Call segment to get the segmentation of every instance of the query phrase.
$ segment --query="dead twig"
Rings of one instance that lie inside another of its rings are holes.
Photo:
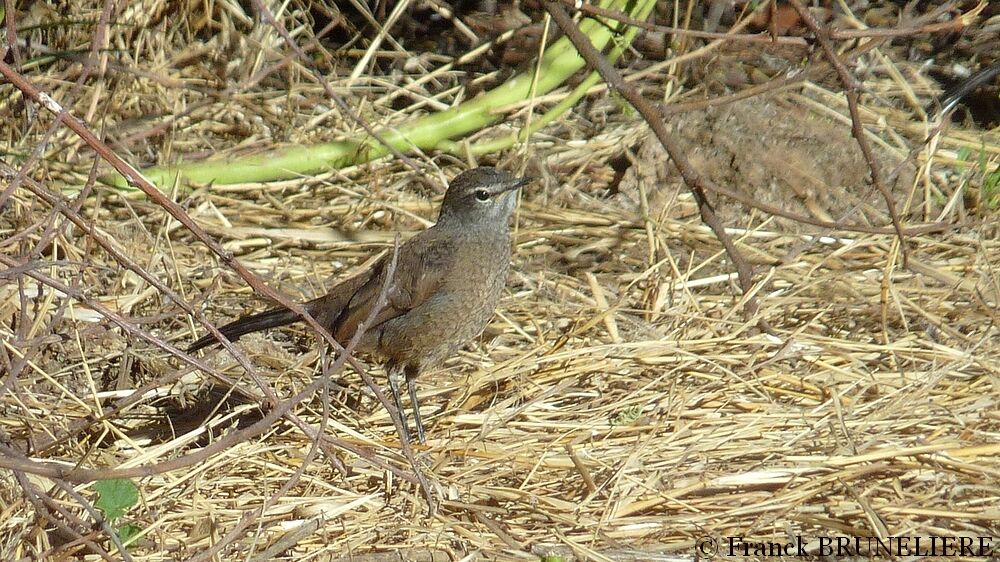
[[[545,0],[542,4],[591,67],[599,72],[603,79],[641,114],[678,169],[695,199],[703,221],[708,225],[719,240],[738,271],[741,290],[747,297],[744,307],[744,316],[748,320],[754,317],[759,307],[757,296],[752,294],[753,282],[753,270],[732,241],[707,198],[703,187],[710,182],[695,170],[680,147],[667,130],[662,115],[646,101],[634,86],[624,81],[621,76],[593,46],[587,37],[580,32],[560,3],[552,0]]]
[[[344,353],[344,347],[299,304],[285,297],[271,288],[236,260],[232,252],[225,249],[192,220],[183,208],[162,193],[130,165],[112,151],[81,122],[66,111],[53,99],[36,88],[27,80],[4,62],[0,60],[0,72],[22,92],[61,119],[78,135],[134,186],[138,188],[209,247],[217,256],[259,293],[268,297],[302,317],[311,328],[340,353]],[[401,420],[378,385],[371,386],[372,380],[363,366],[351,357],[346,358],[372,389],[379,401],[391,413],[398,432],[402,426]],[[428,500],[429,509],[433,510],[434,501],[430,487],[418,466],[409,443],[401,439],[401,450],[416,471],[416,477]],[[180,358],[183,353],[167,345],[164,350]],[[215,336],[225,345],[231,345],[221,333]]]
[[[905,267],[908,257],[905,235],[893,198],[882,178],[881,169],[874,156],[863,126],[858,108],[858,104],[860,85],[837,56],[830,41],[828,29],[820,25],[808,10],[797,0],[790,1],[802,20],[813,33],[821,47],[827,61],[835,68],[844,89],[852,122],[852,133],[856,140],[869,167],[871,180],[873,184],[883,196],[897,236]]]

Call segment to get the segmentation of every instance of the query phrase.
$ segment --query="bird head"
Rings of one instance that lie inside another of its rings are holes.
[[[458,220],[469,225],[482,224],[506,223],[515,206],[517,189],[531,182],[532,178],[518,178],[506,172],[490,167],[478,167],[461,173],[452,180],[442,202],[439,220]]]

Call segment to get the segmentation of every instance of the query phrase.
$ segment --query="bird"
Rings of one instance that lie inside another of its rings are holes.
[[[375,315],[355,350],[375,356],[385,368],[395,407],[401,418],[404,440],[412,441],[400,393],[400,380],[405,377],[419,442],[427,443],[414,384],[422,372],[434,369],[466,343],[480,335],[491,320],[505,288],[511,257],[510,217],[515,207],[519,189],[534,180],[490,167],[477,167],[460,173],[449,183],[435,224],[401,244],[396,252],[397,263],[391,279],[387,279],[392,255],[385,255],[364,271],[334,285],[328,293],[302,305],[339,343],[346,344],[369,315],[386,285],[387,304]],[[303,319],[290,309],[278,307],[234,321],[218,329],[231,342],[246,334],[295,323]],[[188,346],[189,353],[219,342],[213,334],[207,334]]]

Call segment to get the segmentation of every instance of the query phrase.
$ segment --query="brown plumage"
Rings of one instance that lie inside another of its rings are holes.
[[[385,364],[395,404],[407,427],[399,391],[399,377],[405,374],[420,442],[425,441],[414,381],[423,370],[435,368],[461,346],[481,333],[492,317],[505,285],[511,253],[508,221],[516,201],[516,190],[529,182],[493,168],[479,167],[459,174],[451,183],[443,200],[437,223],[399,246],[395,274],[388,287],[388,303],[376,316],[361,340],[358,351],[377,355]],[[304,304],[306,310],[340,342],[346,344],[368,316],[385,282],[390,256],[386,255],[367,270],[334,286],[328,294]],[[285,308],[276,308],[232,322],[218,330],[233,342],[244,334],[297,322],[301,318]],[[210,333],[191,344],[190,352],[217,342]]]

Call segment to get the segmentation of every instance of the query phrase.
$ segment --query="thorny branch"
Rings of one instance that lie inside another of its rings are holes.
[[[836,70],[845,92],[852,123],[852,133],[856,140],[870,169],[872,183],[882,195],[888,208],[892,223],[898,237],[905,264],[908,258],[905,242],[905,236],[893,198],[882,178],[880,167],[874,156],[864,130],[858,108],[858,102],[860,86],[837,55],[830,41],[828,29],[822,27],[798,0],[791,0],[791,4],[797,12],[802,20],[812,32],[820,45],[827,60]]]
[[[264,21],[269,23],[282,37],[288,46],[293,49],[302,62],[313,69],[314,76],[322,85],[326,94],[353,120],[366,130],[368,134],[385,146],[398,158],[416,171],[420,171],[419,166],[411,159],[382,139],[371,125],[355,112],[333,89],[323,75],[319,72],[283,26],[279,25],[271,13],[261,0],[253,1]],[[418,480],[428,502],[429,514],[433,514],[436,509],[432,491],[406,437],[406,433],[401,412],[391,413],[395,408],[390,406],[385,399],[384,392],[365,370],[358,370],[363,381],[378,397],[383,406],[390,410],[390,417],[399,435],[402,453],[410,464]],[[379,310],[385,305],[384,300],[386,287],[384,286],[380,295],[380,305],[376,308]],[[390,283],[393,277],[391,273],[386,279],[386,284]],[[323,334],[328,340],[333,341],[332,335]],[[374,308],[370,318],[374,319],[374,313],[378,311]],[[397,258],[393,255],[393,265]]]
[[[677,167],[696,200],[702,219],[710,228],[723,245],[727,254],[737,268],[741,290],[745,296],[744,315],[748,321],[755,317],[760,302],[753,293],[753,270],[732,241],[707,198],[704,188],[712,182],[697,172],[678,143],[668,132],[663,118],[659,111],[650,104],[633,85],[623,80],[621,75],[593,45],[572,20],[560,3],[553,0],[545,0],[543,4],[556,23],[591,67],[601,74],[603,79],[641,114]]]
[[[345,353],[344,348],[299,304],[282,295],[267,285],[238,261],[231,252],[225,249],[192,220],[183,208],[165,195],[136,170],[115,153],[80,121],[49,96],[42,92],[7,64],[0,60],[0,73],[25,95],[46,108],[78,135],[106,161],[170,215],[187,228],[227,265],[236,272],[257,292],[273,300],[302,317],[311,328],[340,353]],[[402,435],[402,420],[382,391],[359,362],[346,353],[344,358],[355,369],[389,413],[398,433]],[[416,461],[409,443],[401,439],[401,447],[404,455],[415,469],[415,477],[428,501],[429,509],[433,509],[434,502],[430,486]],[[173,355],[204,370],[205,365],[164,342],[152,342]],[[209,322],[205,322],[206,327],[228,348],[232,346]],[[109,314],[115,314],[105,308]],[[16,262],[6,264],[13,266]]]
[[[571,3],[571,0],[548,0],[543,5],[590,66],[599,72],[611,88],[615,89],[643,116],[677,167],[695,199],[704,222],[713,230],[737,268],[741,289],[748,298],[745,304],[745,315],[749,320],[756,308],[756,297],[749,294],[752,283],[752,270],[725,232],[705,195],[706,190],[779,217],[827,229],[883,234],[896,234],[903,242],[905,236],[947,230],[949,225],[939,222],[903,227],[864,133],[857,108],[858,97],[854,82],[841,59],[837,58],[829,45],[829,38],[850,39],[869,37],[874,39],[857,47],[845,57],[849,60],[877,46],[880,39],[912,34],[953,30],[965,24],[959,19],[943,23],[928,23],[930,16],[922,18],[901,29],[889,30],[866,30],[858,32],[826,30],[824,35],[814,18],[803,9],[799,14],[824,45],[828,63],[836,69],[845,85],[852,117],[852,128],[871,170],[873,184],[887,201],[892,221],[892,228],[847,224],[841,221],[833,222],[787,212],[779,207],[748,198],[745,194],[727,189],[702,176],[692,167],[679,146],[671,137],[663,122],[666,115],[690,109],[676,105],[655,107],[615,70],[581,33],[560,4]],[[638,21],[621,14],[587,4],[573,4],[582,12],[641,27],[671,33],[683,31]],[[807,79],[819,70],[811,70],[752,88],[758,93]],[[757,40],[761,35],[718,34],[717,40]],[[712,106],[751,96],[754,92],[740,92],[725,100],[713,100]],[[948,6],[941,6],[933,15],[940,13]]]

